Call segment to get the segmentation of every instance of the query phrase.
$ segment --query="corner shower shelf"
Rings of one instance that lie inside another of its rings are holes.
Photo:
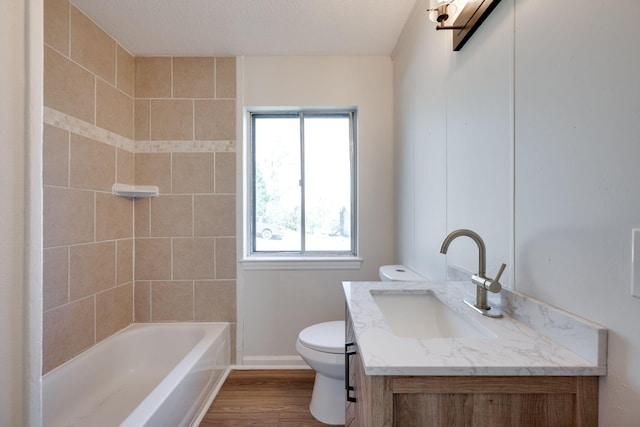
[[[119,196],[133,198],[156,197],[159,195],[159,190],[157,186],[149,186],[135,185],[121,184],[117,183],[112,185],[112,191],[114,195]]]

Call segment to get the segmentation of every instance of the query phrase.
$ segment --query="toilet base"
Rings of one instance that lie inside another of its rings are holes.
[[[320,422],[331,425],[344,425],[345,421],[345,387],[344,380],[335,379],[316,373],[312,397],[309,408],[312,415]]]

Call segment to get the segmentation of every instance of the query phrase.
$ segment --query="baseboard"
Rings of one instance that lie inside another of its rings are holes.
[[[309,367],[300,356],[245,356],[242,360],[242,365],[233,366],[233,369],[310,369]]]

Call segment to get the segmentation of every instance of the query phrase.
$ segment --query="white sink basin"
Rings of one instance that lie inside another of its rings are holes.
[[[481,325],[467,320],[438,299],[431,291],[416,293],[401,292],[383,293],[372,291],[372,296],[386,321],[396,336],[427,339],[440,338],[496,338],[495,334]]]

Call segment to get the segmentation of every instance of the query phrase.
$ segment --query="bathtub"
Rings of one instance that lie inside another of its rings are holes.
[[[133,324],[52,371],[43,377],[43,425],[50,427],[64,426],[123,427],[159,426],[174,427],[191,425],[199,421],[215,393],[228,373],[230,348],[229,325],[225,323],[176,323],[172,324]]]

